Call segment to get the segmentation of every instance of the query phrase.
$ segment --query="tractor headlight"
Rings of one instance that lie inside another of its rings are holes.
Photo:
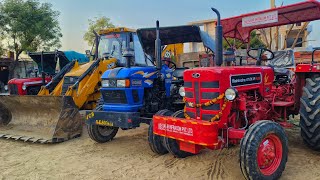
[[[104,87],[110,87],[110,85],[109,80],[102,80],[101,84],[103,88]]]
[[[232,101],[238,96],[238,93],[236,89],[234,88],[230,88],[225,91],[225,96],[227,100]]]
[[[8,91],[8,85],[5,85],[4,87],[5,91]]]
[[[185,88],[184,87],[180,87],[179,92],[180,96],[185,97]]]
[[[130,85],[130,81],[127,79],[123,80],[117,80],[117,87],[123,88],[121,87],[129,87]]]
[[[22,88],[22,90],[26,90],[27,89],[26,85],[23,85]]]

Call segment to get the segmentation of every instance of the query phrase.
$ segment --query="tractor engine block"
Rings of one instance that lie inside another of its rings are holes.
[[[271,109],[270,102],[258,94],[254,93],[254,95],[252,94],[247,94],[243,97],[246,99],[246,104],[247,118],[249,122],[249,124],[255,123],[257,121],[263,119],[270,119],[272,115],[271,115],[270,111]]]

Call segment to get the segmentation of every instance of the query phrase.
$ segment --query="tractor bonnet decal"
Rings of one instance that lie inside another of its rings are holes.
[[[136,72],[133,74],[132,73],[132,77],[133,75],[137,75],[137,74],[141,75],[145,78],[149,78],[155,74],[157,73],[157,71],[153,72],[148,73],[150,72],[138,71]]]
[[[149,86],[153,84],[153,81],[149,80],[145,80],[144,82],[149,85]]]
[[[262,80],[261,73],[257,73],[253,74],[246,74],[234,75],[230,77],[230,82],[232,87],[238,86],[251,85],[256,84],[260,84]]]

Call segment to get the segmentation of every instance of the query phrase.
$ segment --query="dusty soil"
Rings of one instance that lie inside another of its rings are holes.
[[[64,143],[53,145],[46,145],[18,142],[10,140],[0,139],[0,179],[235,179],[239,180],[243,178],[239,168],[238,159],[238,155],[239,147],[214,151],[205,150],[201,154],[183,159],[177,159],[169,154],[161,156],[153,154],[148,146],[146,137],[147,131],[147,125],[143,127],[135,130],[125,131],[121,131],[112,142],[101,144],[96,143],[89,138],[87,134],[79,138]],[[312,151],[305,147],[299,135],[299,129],[288,130],[290,150],[288,163],[281,179],[296,180],[306,179],[307,180],[320,179],[320,153]]]

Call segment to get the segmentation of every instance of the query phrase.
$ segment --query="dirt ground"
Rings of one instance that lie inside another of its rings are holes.
[[[239,180],[243,178],[238,163],[238,155],[239,147],[214,151],[204,150],[201,154],[183,159],[177,159],[169,154],[161,156],[153,154],[148,146],[146,137],[147,133],[147,125],[135,130],[125,131],[121,131],[112,142],[101,144],[96,143],[89,138],[87,133],[80,138],[59,144],[53,145],[32,144],[10,140],[0,139],[0,179],[104,179],[231,179],[235,179]],[[307,180],[320,179],[320,153],[312,151],[305,147],[299,135],[299,129],[288,130],[290,151],[287,166],[281,178],[285,180],[303,179]]]

